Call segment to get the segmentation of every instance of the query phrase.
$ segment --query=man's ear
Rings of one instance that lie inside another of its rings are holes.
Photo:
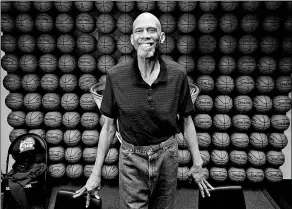
[[[134,46],[133,34],[131,34],[130,40],[132,45]]]
[[[161,32],[160,37],[160,42],[161,44],[164,43],[165,39],[165,33],[163,32]]]

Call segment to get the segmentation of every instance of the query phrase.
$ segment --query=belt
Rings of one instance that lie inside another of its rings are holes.
[[[157,151],[169,146],[175,142],[176,142],[176,140],[174,136],[171,136],[171,137],[164,141],[160,143],[155,145],[143,146],[136,146],[131,144],[127,142],[122,139],[122,146],[126,149],[133,151],[131,152],[146,153],[153,153],[157,152]]]

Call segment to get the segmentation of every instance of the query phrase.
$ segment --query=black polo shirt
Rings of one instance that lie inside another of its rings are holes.
[[[103,94],[103,98],[100,110],[103,115],[114,119],[118,118],[119,124],[119,128],[122,138],[129,143],[142,146],[157,144],[167,139],[172,135],[178,132],[178,126],[177,113],[181,117],[185,117],[193,113],[194,109],[192,103],[188,81],[185,71],[182,66],[175,62],[166,60],[159,58],[160,66],[160,73],[154,83],[150,86],[143,80],[139,70],[137,58],[127,63],[116,65],[108,71],[106,82],[106,86]]]

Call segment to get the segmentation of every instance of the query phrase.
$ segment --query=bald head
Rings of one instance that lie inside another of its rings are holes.
[[[133,25],[133,33],[136,27],[141,25],[141,24],[149,22],[153,22],[156,26],[159,33],[161,32],[161,26],[160,22],[157,17],[150,13],[146,12],[145,12],[141,14],[134,20]]]

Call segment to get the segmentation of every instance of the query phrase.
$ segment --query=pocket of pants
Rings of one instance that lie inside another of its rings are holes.
[[[178,157],[178,146],[177,142],[172,143],[169,147],[166,148],[166,152],[172,157]]]

